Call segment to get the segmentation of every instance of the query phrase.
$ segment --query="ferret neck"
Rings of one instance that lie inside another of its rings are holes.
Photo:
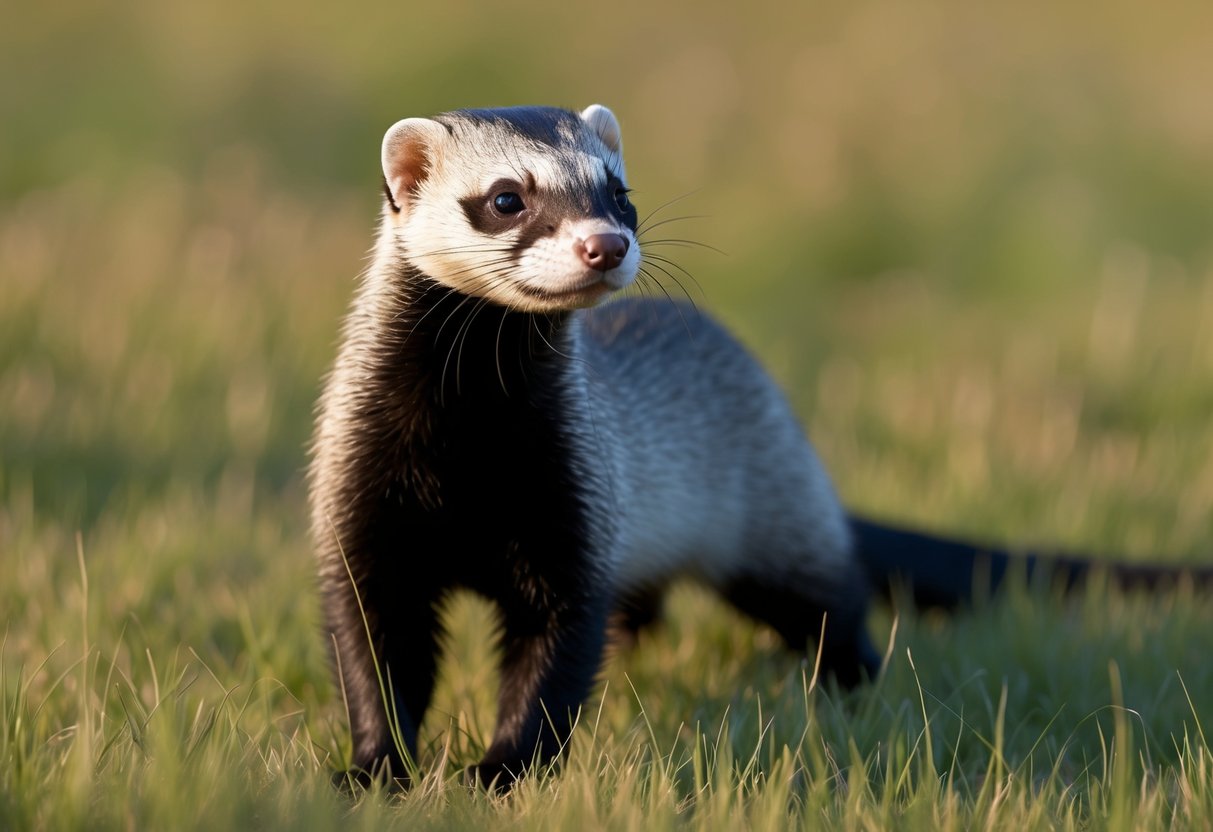
[[[399,345],[398,357],[419,372],[417,378],[436,394],[441,403],[512,396],[551,380],[558,363],[567,358],[566,334],[569,312],[535,313],[512,310],[487,299],[466,295],[439,282],[410,266],[403,274],[402,307],[392,320],[393,341]]]

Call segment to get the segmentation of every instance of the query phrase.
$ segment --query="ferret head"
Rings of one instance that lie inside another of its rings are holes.
[[[628,197],[619,124],[609,109],[594,104],[580,113],[554,108],[520,108],[456,111],[432,119],[412,118],[395,123],[384,136],[382,158],[387,194],[386,227],[404,257],[427,275],[460,292],[523,310],[541,312],[590,306],[634,281],[640,262],[636,211]]]

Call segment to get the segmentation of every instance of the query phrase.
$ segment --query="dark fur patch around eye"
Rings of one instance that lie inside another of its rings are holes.
[[[603,207],[609,215],[619,218],[625,226],[634,232],[637,230],[638,220],[637,210],[633,202],[628,198],[625,206],[620,206],[616,198],[616,193],[621,190],[626,194],[628,190],[620,178],[612,174],[608,178],[602,193],[605,198]]]
[[[459,204],[473,230],[486,236],[517,235],[510,248],[516,253],[524,252],[542,238],[555,234],[565,220],[599,218],[619,222],[634,232],[638,216],[635,207],[629,202],[625,210],[621,210],[615,199],[615,192],[624,185],[617,177],[610,177],[606,183],[582,183],[566,189],[537,189],[531,176],[526,183],[503,179],[495,183],[485,193],[460,199]],[[504,193],[518,193],[526,210],[504,214],[494,207],[495,198]]]

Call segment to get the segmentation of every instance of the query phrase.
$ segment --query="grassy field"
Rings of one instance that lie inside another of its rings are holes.
[[[676,593],[667,624],[607,663],[561,776],[530,780],[506,802],[468,793],[457,783],[492,733],[495,684],[483,606],[463,599],[452,608],[450,656],[423,732],[425,783],[404,798],[374,794],[350,803],[328,786],[350,743],[320,634],[301,480],[311,408],[378,213],[377,139],[394,119],[467,105],[606,102],[622,118],[636,202],[679,218],[678,233],[726,252],[687,251],[688,293],[739,332],[785,384],[848,503],[869,513],[969,535],[1174,562],[1213,561],[1213,109],[1207,105],[1213,8],[1189,1],[1153,13],[1126,1],[1070,9],[866,2],[841,7],[623,2],[601,9],[394,4],[305,10],[273,0],[242,6],[77,2],[24,9],[0,35],[0,829],[439,828],[1213,828],[1213,601],[1184,590],[1150,598],[1093,587],[1071,602],[1023,590],[954,618],[877,608],[870,624],[889,657],[879,682],[847,696],[812,682],[812,666],[693,587]]]

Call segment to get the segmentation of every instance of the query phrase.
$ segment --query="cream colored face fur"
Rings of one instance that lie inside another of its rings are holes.
[[[397,122],[385,135],[382,154],[384,174],[392,204],[385,210],[385,235],[405,259],[429,276],[465,294],[485,298],[511,308],[539,312],[591,306],[633,282],[641,256],[634,229],[635,213],[631,208],[630,221],[613,200],[620,188],[627,194],[619,122],[607,108],[595,104],[578,115],[546,110],[533,119],[524,112],[517,122],[462,113],[447,114],[435,120],[414,118]],[[591,269],[581,258],[577,243],[597,234],[619,234],[628,244],[622,263],[606,272]],[[496,194],[518,191],[531,216],[503,217],[491,208]]]

